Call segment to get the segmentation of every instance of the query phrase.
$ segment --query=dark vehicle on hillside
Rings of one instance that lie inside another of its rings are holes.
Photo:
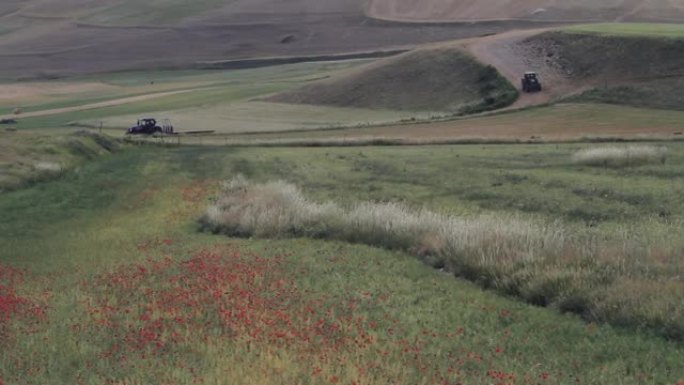
[[[156,119],[152,118],[140,118],[135,126],[131,127],[127,130],[127,134],[134,135],[138,135],[167,134],[173,134],[173,127],[168,119],[164,119],[162,124],[158,126]]]
[[[525,72],[521,80],[522,88],[523,92],[538,92],[542,91],[542,86],[537,73],[533,72]]]

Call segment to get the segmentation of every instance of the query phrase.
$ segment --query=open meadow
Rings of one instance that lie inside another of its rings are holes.
[[[670,144],[666,162],[623,168],[590,167],[575,163],[571,155],[588,145],[468,146],[297,149],[173,148],[142,147],[119,152],[68,172],[58,179],[0,196],[2,249],[0,253],[3,345],[0,378],[8,384],[81,383],[225,383],[380,383],[573,383],[674,384],[683,377],[680,316],[656,324],[636,313],[589,323],[578,316],[528,305],[518,298],[496,294],[502,288],[489,284],[490,291],[419,262],[410,252],[304,238],[269,240],[231,238],[200,232],[199,219],[220,191],[220,183],[240,174],[258,182],[283,179],[299,186],[313,201],[346,204],[363,201],[399,202],[408,206],[468,218],[517,215],[526,220],[562,221],[568,229],[598,229],[599,234],[639,233],[646,242],[675,239],[681,230],[684,203],[679,197],[684,147]],[[653,314],[667,314],[680,299],[682,261],[654,248],[654,254],[633,255],[622,261],[645,287],[667,283],[673,289],[656,301],[648,291],[637,292],[631,300],[652,305]],[[682,244],[666,243],[680,251]]]
[[[684,385],[684,121],[682,28],[671,24],[604,24],[565,26],[552,31],[544,20],[659,20],[680,15],[681,7],[659,0],[597,4],[576,0],[566,5],[527,1],[516,9],[431,0],[425,9],[412,0],[348,1],[198,1],[186,8],[183,1],[81,0],[58,3],[12,0],[0,7],[0,55],[12,59],[0,65],[0,350],[0,385],[290,384],[409,384],[472,385],[567,384]],[[142,118],[170,119],[175,132],[125,136],[126,129]],[[519,91],[520,73],[537,70],[545,89],[535,94]],[[284,52],[292,55],[334,55],[274,66]],[[362,55],[363,59],[339,60],[339,54],[398,49],[404,53]],[[469,21],[507,16],[508,21],[452,23],[460,13]],[[253,68],[228,69],[221,66],[245,66],[251,59],[266,60]],[[124,46],[135,59],[125,65],[118,53]],[[193,46],[159,59],[154,53],[172,51],[183,44]],[[72,64],[99,52],[107,53],[79,67]]]

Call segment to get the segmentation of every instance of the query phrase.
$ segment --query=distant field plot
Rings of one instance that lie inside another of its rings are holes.
[[[22,107],[18,129],[54,128],[71,124],[99,122],[111,117],[125,115],[128,122],[130,115],[151,115],[168,112],[183,119],[177,111],[207,109],[208,115],[204,115],[202,120],[218,122],[224,115],[219,106],[235,110],[245,110],[245,105],[233,109],[232,105],[328,76],[334,72],[361,64],[366,61],[351,60],[346,62],[306,63],[248,70],[216,71],[138,72],[86,77],[70,81],[14,83],[7,86],[9,93],[6,97],[0,97],[0,106],[6,114],[0,113],[0,117],[12,117],[12,109]],[[370,111],[372,121],[395,121],[408,114],[399,115]],[[328,126],[343,118],[343,113],[325,120],[323,126]],[[363,116],[352,121],[361,122],[368,120]],[[313,113],[320,116],[326,113],[324,108],[321,113]],[[276,120],[278,115],[272,115],[272,120]]]
[[[416,118],[428,119],[431,113],[410,112],[317,106],[259,102],[244,102],[223,105],[219,104],[211,106],[155,112],[153,115],[171,119],[177,132],[182,133],[186,131],[211,130],[221,134],[325,129],[339,127],[348,127],[395,123],[405,119]],[[102,119],[104,126],[111,128],[129,127],[138,115],[127,115]],[[99,121],[95,120],[83,120],[78,123],[96,126]]]
[[[568,31],[594,33],[612,35],[630,35],[656,37],[684,38],[684,26],[680,24],[648,23],[600,23],[596,24],[586,24],[563,28]]]
[[[190,2],[179,0],[156,0],[141,2],[133,0],[116,0],[112,1],[100,0],[70,0],[66,1],[27,1],[19,7],[23,15],[38,18],[60,18],[69,19],[81,23],[112,27],[135,26],[161,27],[174,25],[183,19],[197,15],[225,4],[225,1],[215,0],[199,0]]]
[[[235,136],[235,140],[277,140],[350,139],[354,138],[367,139],[378,138],[419,140],[446,140],[451,139],[545,141],[589,139],[594,138],[644,138],[653,137],[676,138],[681,136],[684,129],[684,112],[677,111],[657,110],[602,104],[577,104],[561,104],[487,116],[466,118],[442,122],[389,125],[378,127],[323,130],[306,133],[288,133]]]
[[[462,0],[458,1],[432,0],[425,1],[407,0],[374,0],[370,2],[369,13],[376,17],[393,20],[414,21],[471,21],[516,19],[533,20],[549,20],[575,22],[582,21],[643,20],[676,20],[682,16],[681,4],[666,0],[647,0],[638,2],[619,0],[604,0],[599,2],[587,0],[570,0],[562,2],[546,0],[520,0],[515,2],[500,0],[483,2]]]
[[[98,25],[115,26],[127,26],[131,25],[142,26],[164,26],[173,25],[182,20],[193,16],[216,8],[217,6],[224,5],[227,1],[217,0],[197,0],[190,2],[182,0],[157,0],[141,2],[136,0],[123,0],[114,5],[103,8],[100,12],[95,12],[78,20],[82,22]]]
[[[363,64],[365,60],[351,60],[342,62],[314,63],[305,63],[249,70],[175,71],[157,71],[125,72],[82,77],[64,80],[48,81],[31,81],[0,84],[3,92],[0,96],[0,116],[7,113],[15,107],[22,107],[25,112],[47,110],[60,107],[84,105],[103,100],[112,100],[125,97],[177,90],[184,90],[212,86],[231,86],[242,85],[246,87],[262,83],[281,82],[285,84],[304,82],[328,76],[336,71]]]
[[[0,12],[0,27],[11,27],[9,33],[0,33],[0,56],[13,59],[0,61],[0,78],[4,80],[23,79],[43,79],[58,76],[76,76],[86,74],[152,69],[196,69],[199,63],[246,58],[303,57],[348,53],[367,53],[477,36],[528,26],[523,23],[448,24],[427,26],[398,23],[384,23],[365,17],[365,0],[258,0],[200,0],[196,1],[164,0],[141,1],[133,0],[24,0],[1,5],[7,13]]]

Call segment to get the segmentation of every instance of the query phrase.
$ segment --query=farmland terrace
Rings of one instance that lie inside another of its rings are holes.
[[[174,0],[155,1],[155,5],[144,5],[136,1],[62,0],[56,2],[14,1],[0,7],[0,79],[50,77],[117,70],[192,67],[219,60],[300,56],[377,51],[426,43],[485,35],[528,26],[527,22],[506,21],[475,24],[410,24],[376,20],[366,16],[361,0],[330,1],[297,0],[284,5],[273,0],[220,2],[215,0],[196,1],[190,6]]]

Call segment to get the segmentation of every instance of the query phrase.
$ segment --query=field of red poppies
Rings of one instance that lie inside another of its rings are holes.
[[[215,383],[278,384],[576,384],[605,383],[611,377],[630,384],[667,383],[681,385],[677,356],[659,356],[656,349],[647,357],[639,355],[652,347],[645,339],[637,343],[603,327],[583,325],[573,318],[540,316],[541,311],[479,293],[468,285],[429,271],[400,256],[372,251],[369,259],[357,254],[364,248],[324,244],[306,258],[287,249],[299,249],[302,242],[253,245],[242,242],[217,243],[199,248],[180,258],[174,256],[175,245],[172,239],[156,239],[136,247],[146,262],[127,264],[79,281],[70,295],[79,297],[67,314],[50,306],[51,298],[61,295],[55,292],[33,293],[25,272],[3,266],[0,297],[3,352],[2,384],[72,383],[77,384],[211,384]],[[419,270],[407,276],[401,271],[408,267]],[[617,346],[620,350],[614,355],[607,354]],[[392,271],[392,257],[399,267]]]
[[[68,325],[69,338],[79,343],[96,345],[95,354],[85,361],[73,380],[77,383],[128,383],[126,379],[144,376],[130,383],[143,383],[155,379],[162,383],[207,383],[207,354],[214,351],[222,360],[238,364],[211,368],[212,376],[217,370],[230,379],[235,372],[244,381],[255,383],[342,383],[350,384],[397,383],[455,384],[463,382],[509,384],[531,384],[550,379],[555,376],[540,365],[523,372],[508,371],[496,365],[508,345],[509,333],[505,328],[494,340],[496,346],[473,351],[459,347],[457,342],[466,332],[465,327],[456,325],[449,329],[415,329],[417,325],[407,325],[390,313],[380,310],[389,303],[390,293],[352,292],[342,295],[319,293],[298,287],[297,279],[306,279],[312,271],[293,263],[293,255],[281,254],[266,258],[253,253],[245,253],[230,245],[217,245],[196,252],[179,262],[169,257],[121,267],[79,284],[88,296],[79,302],[83,317]],[[6,383],[33,383],[33,378],[49,378],[48,368],[39,362],[27,363],[23,354],[15,355],[12,347],[28,335],[41,335],[49,321],[49,306],[18,296],[13,286],[22,283],[22,272],[3,266],[1,294],[3,342],[6,348],[4,362],[12,364],[14,375],[3,378]],[[506,309],[482,308],[503,322],[515,316]],[[172,244],[170,239],[154,245],[140,245],[140,252],[146,252],[149,247],[163,248]],[[441,351],[433,347],[441,341],[453,341],[452,349]],[[332,256],[328,261],[332,266],[347,262]]]

